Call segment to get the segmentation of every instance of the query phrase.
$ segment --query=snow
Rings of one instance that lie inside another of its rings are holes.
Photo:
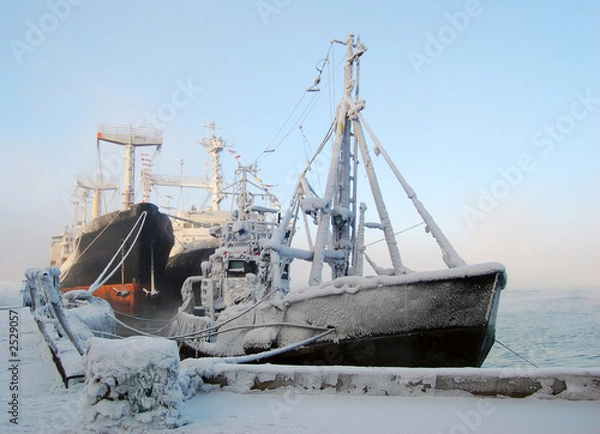
[[[600,424],[598,401],[572,401],[561,399],[537,399],[477,398],[461,396],[383,396],[323,393],[319,391],[287,388],[277,389],[254,390],[250,393],[238,393],[220,390],[218,384],[203,384],[201,377],[191,373],[217,371],[218,366],[212,358],[202,361],[182,362],[180,366],[180,383],[183,399],[180,406],[181,418],[186,424],[177,428],[145,429],[129,430],[133,432],[166,433],[223,433],[280,433],[284,432],[357,433],[375,432],[416,433],[468,433],[475,432],[498,433],[514,432],[543,433],[596,433]],[[121,432],[126,425],[133,426],[133,418],[127,417],[120,420],[118,429],[102,430],[94,424],[86,425],[82,418],[83,412],[79,403],[86,390],[86,384],[76,383],[65,389],[51,359],[50,353],[29,314],[29,309],[22,307],[19,293],[20,283],[4,283],[0,284],[0,308],[3,323],[7,325],[9,308],[19,311],[19,414],[18,425],[12,424],[6,411],[0,421],[0,431],[10,433],[40,432],[45,433],[64,433]],[[0,384],[4,388],[5,410],[9,399],[10,370],[0,369]],[[8,364],[8,327],[0,327],[3,364]],[[268,367],[260,367],[264,372],[258,377],[264,382],[272,375]],[[146,360],[140,359],[140,365],[144,365]]]
[[[93,336],[93,332],[99,332],[105,335],[113,335],[117,326],[113,317],[114,313],[109,303],[105,300],[92,296],[84,302],[79,300],[64,305],[66,316],[74,332],[78,335],[80,340],[84,342],[89,338]]]
[[[502,399],[374,397],[342,396],[329,396],[291,393],[262,393],[247,395],[223,392],[216,392],[198,396],[188,402],[185,410],[193,422],[174,431],[178,433],[246,433],[250,432],[273,433],[371,433],[470,433],[474,432],[497,433],[565,433],[569,432],[586,433],[597,433],[600,420],[597,402],[547,402],[535,399],[518,400]]]
[[[309,286],[297,289],[290,292],[283,301],[292,303],[317,297],[322,297],[344,293],[354,294],[360,290],[380,286],[389,286],[403,284],[409,284],[454,278],[458,278],[472,276],[479,276],[495,272],[505,273],[505,269],[503,265],[499,263],[492,262],[490,263],[476,264],[442,270],[437,270],[422,272],[413,272],[408,274],[397,276],[381,276],[373,277],[351,276],[341,277],[331,281],[323,283],[317,286]]]
[[[180,424],[181,389],[179,383],[179,357],[177,343],[166,339],[138,336],[120,340],[111,340],[93,337],[88,340],[86,378],[81,400],[84,424],[100,431],[117,428],[137,429],[160,428],[174,428]]]
[[[306,198],[300,201],[300,206],[302,210],[305,214],[316,214],[320,210],[325,210],[325,212],[329,212],[330,206],[330,200],[324,198],[314,197]]]

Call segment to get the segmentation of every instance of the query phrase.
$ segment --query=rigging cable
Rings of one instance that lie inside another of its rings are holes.
[[[495,339],[496,344],[497,343],[510,352],[526,362],[536,368],[540,368],[537,365],[515,351],[510,348],[506,345],[499,341],[500,340]]]
[[[83,255],[110,226],[123,211],[117,211],[114,217],[90,243],[80,254],[76,256],[72,262],[72,264],[74,263]],[[61,274],[61,280],[63,280],[69,273],[73,265],[71,265],[65,273]],[[77,239],[78,244],[75,249],[76,252],[81,242],[81,235]]]
[[[255,161],[258,161],[264,157],[266,153],[269,153],[275,151],[294,129],[306,112],[307,108],[313,104],[315,100],[321,93],[318,84],[320,82],[322,73],[325,68],[325,63],[330,63],[329,58],[333,43],[333,41],[331,41],[326,56],[318,62],[316,68],[319,73],[312,87],[303,92],[300,98],[288,116],[271,141],[257,158]],[[302,101],[308,92],[315,92],[315,94],[296,122],[291,126],[289,131],[279,141],[271,150],[271,147],[284,129],[300,105]],[[319,63],[323,61],[323,65],[319,69]]]
[[[398,231],[394,233],[395,236],[413,229],[421,225],[425,224],[425,222],[421,222],[419,223],[402,230]],[[365,248],[385,240],[385,238],[382,238],[380,239],[364,245]]]
[[[123,263],[133,249],[139,237],[144,226],[145,220],[147,215],[147,211],[143,211],[140,216],[133,226],[130,232],[122,242],[112,258],[93,284],[90,287],[88,291],[93,294],[97,289],[106,283]],[[131,245],[126,253],[112,271],[105,277],[104,277],[107,272],[109,267],[113,262],[134,231],[138,223],[140,227]]]

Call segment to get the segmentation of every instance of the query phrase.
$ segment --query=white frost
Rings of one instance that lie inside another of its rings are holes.
[[[121,340],[110,340],[99,338],[88,339],[86,378],[82,399],[84,421],[89,427],[102,432],[117,429],[175,428],[180,425],[180,409],[182,397],[179,381],[179,355],[176,343],[165,339],[144,337],[133,337]]]

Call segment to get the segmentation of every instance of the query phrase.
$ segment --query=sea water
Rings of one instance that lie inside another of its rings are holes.
[[[502,292],[498,313],[496,331],[496,342],[482,367],[533,367],[532,363],[539,367],[570,367],[583,368],[600,367],[600,288],[592,289],[554,289],[524,290],[507,288]],[[514,351],[517,355],[503,347],[500,343]]]

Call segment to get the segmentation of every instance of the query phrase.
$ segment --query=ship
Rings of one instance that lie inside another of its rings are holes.
[[[169,254],[174,244],[172,223],[167,215],[159,211],[156,205],[144,202],[134,203],[134,182],[135,148],[145,146],[162,147],[162,131],[150,128],[115,125],[98,125],[97,136],[97,146],[104,142],[125,146],[125,158],[124,197],[122,210],[100,214],[101,192],[107,189],[117,189],[116,185],[107,185],[100,179],[93,182],[79,182],[78,187],[94,191],[93,215],[90,222],[77,227],[75,231],[66,231],[52,239],[52,264],[61,268],[60,287],[63,292],[84,289],[108,301],[116,312],[133,315],[148,315],[161,306],[161,284],[165,284],[164,272]]]
[[[227,145],[225,139],[216,136],[215,131],[219,127],[212,121],[205,125],[207,131],[206,136],[197,141],[205,150],[208,163],[206,176],[194,177],[179,175],[167,175],[152,173],[150,164],[144,175],[145,190],[149,191],[158,187],[175,187],[181,190],[198,189],[207,191],[211,197],[210,206],[199,208],[195,205],[185,210],[179,210],[174,214],[168,214],[172,223],[175,243],[169,255],[164,272],[164,279],[172,290],[169,294],[175,294],[176,301],[179,302],[179,291],[186,277],[201,274],[201,263],[209,258],[218,246],[218,240],[210,234],[210,227],[224,223],[230,216],[230,211],[221,209],[223,200],[227,195],[227,189],[223,183],[223,172],[221,160],[221,154]],[[173,210],[170,206],[164,206],[167,211]]]
[[[345,45],[344,90],[335,117],[318,150],[298,179],[289,204],[274,226],[266,218],[270,211],[252,207],[242,200],[239,209],[229,221],[213,232],[219,239],[220,246],[202,266],[202,275],[189,277],[182,287],[182,303],[169,331],[169,337],[180,341],[182,357],[223,357],[231,363],[255,362],[308,365],[342,365],[396,367],[481,367],[495,341],[495,327],[500,295],[507,282],[506,268],[498,262],[466,264],[409,185],[363,116],[365,104],[358,94],[360,59],[367,48],[351,34],[345,41],[332,40],[332,44]],[[446,268],[423,271],[410,270],[401,258],[393,226],[376,173],[369,142],[376,156],[385,162],[400,185],[398,189],[386,185],[386,192],[393,194],[396,202],[400,191],[404,192],[441,251]],[[333,146],[324,194],[318,195],[306,175],[315,159],[332,137]],[[366,229],[382,230],[392,268],[384,268],[366,253],[365,234]],[[310,262],[306,283],[298,288],[291,288],[290,262],[300,260]],[[365,178],[379,221],[366,222],[367,205],[359,196],[358,183]],[[294,237],[302,223],[306,232],[308,248],[294,245]],[[325,265],[330,269],[331,280],[323,279]],[[364,273],[367,262],[376,274]]]

